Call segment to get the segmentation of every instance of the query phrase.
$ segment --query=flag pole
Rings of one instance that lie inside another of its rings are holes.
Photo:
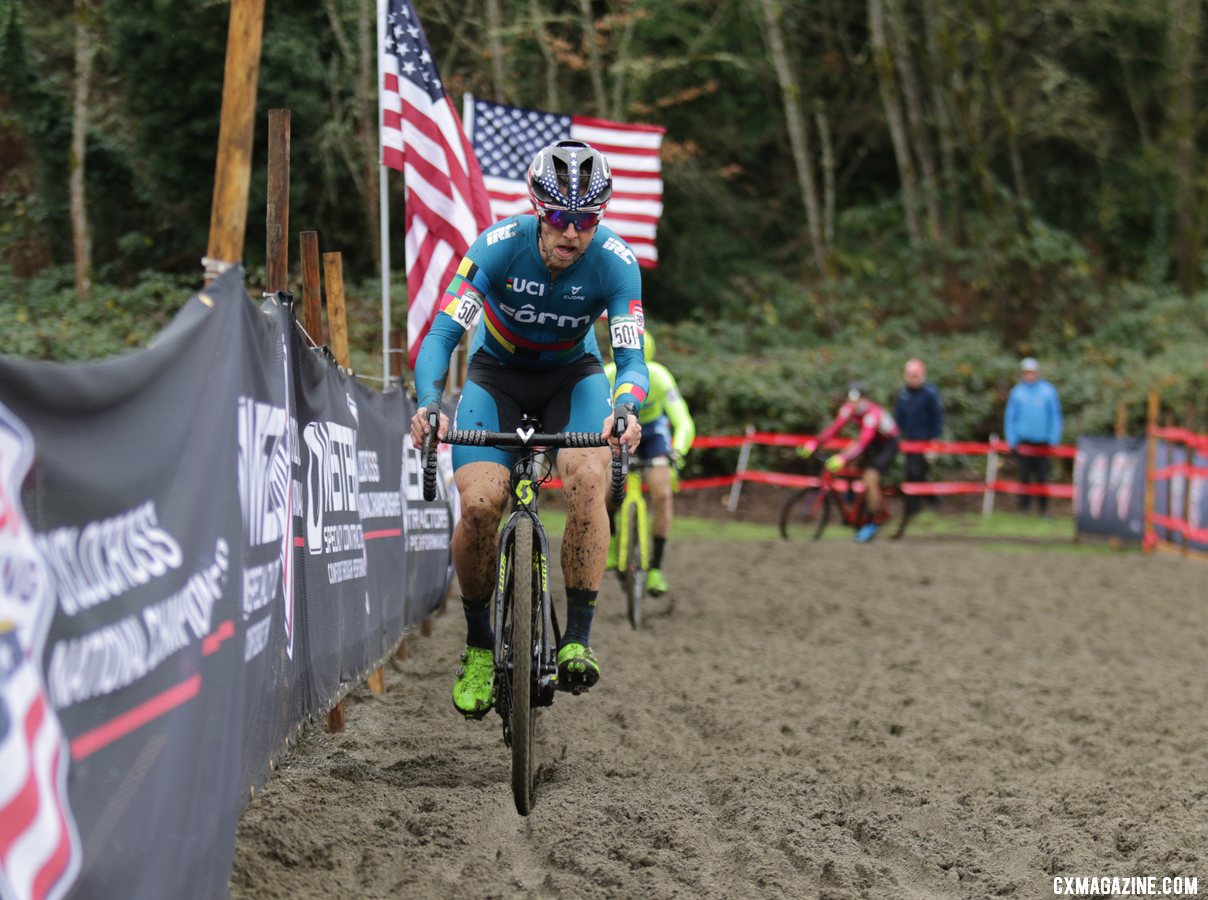
[[[381,268],[382,343],[383,349],[383,391],[391,385],[391,368],[390,364],[391,306],[389,221],[388,168],[382,160],[382,140],[381,131],[384,120],[383,84],[385,74],[382,67],[382,60],[384,51],[387,4],[388,0],[377,0],[377,95],[379,136],[377,146],[379,157],[379,229]],[[404,329],[404,346],[406,346],[406,333]]]

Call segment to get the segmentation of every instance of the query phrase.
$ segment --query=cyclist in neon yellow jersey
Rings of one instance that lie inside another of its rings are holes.
[[[695,437],[695,426],[687,405],[680,394],[675,378],[663,364],[654,361],[655,340],[647,325],[644,348],[649,375],[649,391],[639,413],[639,419],[642,429],[642,440],[636,452],[639,458],[651,461],[652,467],[646,470],[646,482],[649,488],[653,530],[653,547],[646,588],[657,597],[668,590],[668,583],[661,569],[663,557],[673,520],[671,463],[680,469]],[[608,569],[616,569],[618,555],[617,540],[614,527],[608,555]],[[607,362],[604,369],[611,382],[615,380],[615,363]]]

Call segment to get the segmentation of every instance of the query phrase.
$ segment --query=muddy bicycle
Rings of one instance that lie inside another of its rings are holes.
[[[879,515],[875,516],[867,509],[864,492],[855,490],[864,470],[848,465],[834,473],[825,466],[825,459],[816,455],[809,460],[809,474],[815,482],[793,491],[782,505],[779,518],[779,530],[783,539],[821,538],[832,519],[856,531],[868,523],[882,525],[896,517],[899,525],[890,535],[891,539],[901,538],[911,518],[900,501],[902,494],[896,485],[882,485],[884,504]],[[900,514],[895,517],[890,506],[902,506]]]
[[[517,450],[510,474],[511,511],[499,535],[496,588],[493,599],[494,645],[494,707],[502,719],[503,737],[512,754],[511,785],[517,812],[527,816],[534,804],[535,728],[538,708],[551,706],[558,686],[556,651],[561,636],[549,588],[549,540],[538,514],[539,489],[550,477],[550,467],[544,454],[548,449],[606,447],[608,442],[597,432],[539,433],[540,423],[526,415],[514,433],[450,429],[443,443]],[[429,433],[422,450],[424,462],[423,488],[425,499],[434,499],[436,491],[436,439],[440,411],[434,406],[428,408]],[[611,490],[615,503],[621,499],[628,461],[628,448],[624,447],[613,461]],[[618,435],[624,432],[626,417],[617,415]],[[571,688],[577,694],[584,688]]]

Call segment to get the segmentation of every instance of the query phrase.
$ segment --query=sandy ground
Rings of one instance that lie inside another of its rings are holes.
[[[453,713],[449,692],[463,633],[459,608],[437,621],[432,638],[411,638],[411,659],[390,666],[384,696],[357,690],[347,702],[347,731],[336,736],[311,728],[242,816],[231,888],[235,898],[552,897],[1052,897],[1054,875],[1195,876],[1208,893],[1208,565],[1177,558],[998,550],[908,539],[860,547],[841,539],[820,544],[679,542],[667,554],[676,607],[634,632],[625,621],[619,588],[607,581],[592,641],[605,668],[602,683],[581,698],[562,694],[540,720],[538,799],[531,817],[515,813],[498,716],[470,724]]]

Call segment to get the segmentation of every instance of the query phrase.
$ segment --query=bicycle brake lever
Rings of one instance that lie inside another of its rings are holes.
[[[620,505],[624,497],[625,489],[625,481],[628,473],[629,463],[629,446],[621,442],[619,456],[613,459],[612,471],[611,497],[614,507]],[[629,411],[621,407],[617,412],[614,422],[614,435],[619,438],[627,431]]]

